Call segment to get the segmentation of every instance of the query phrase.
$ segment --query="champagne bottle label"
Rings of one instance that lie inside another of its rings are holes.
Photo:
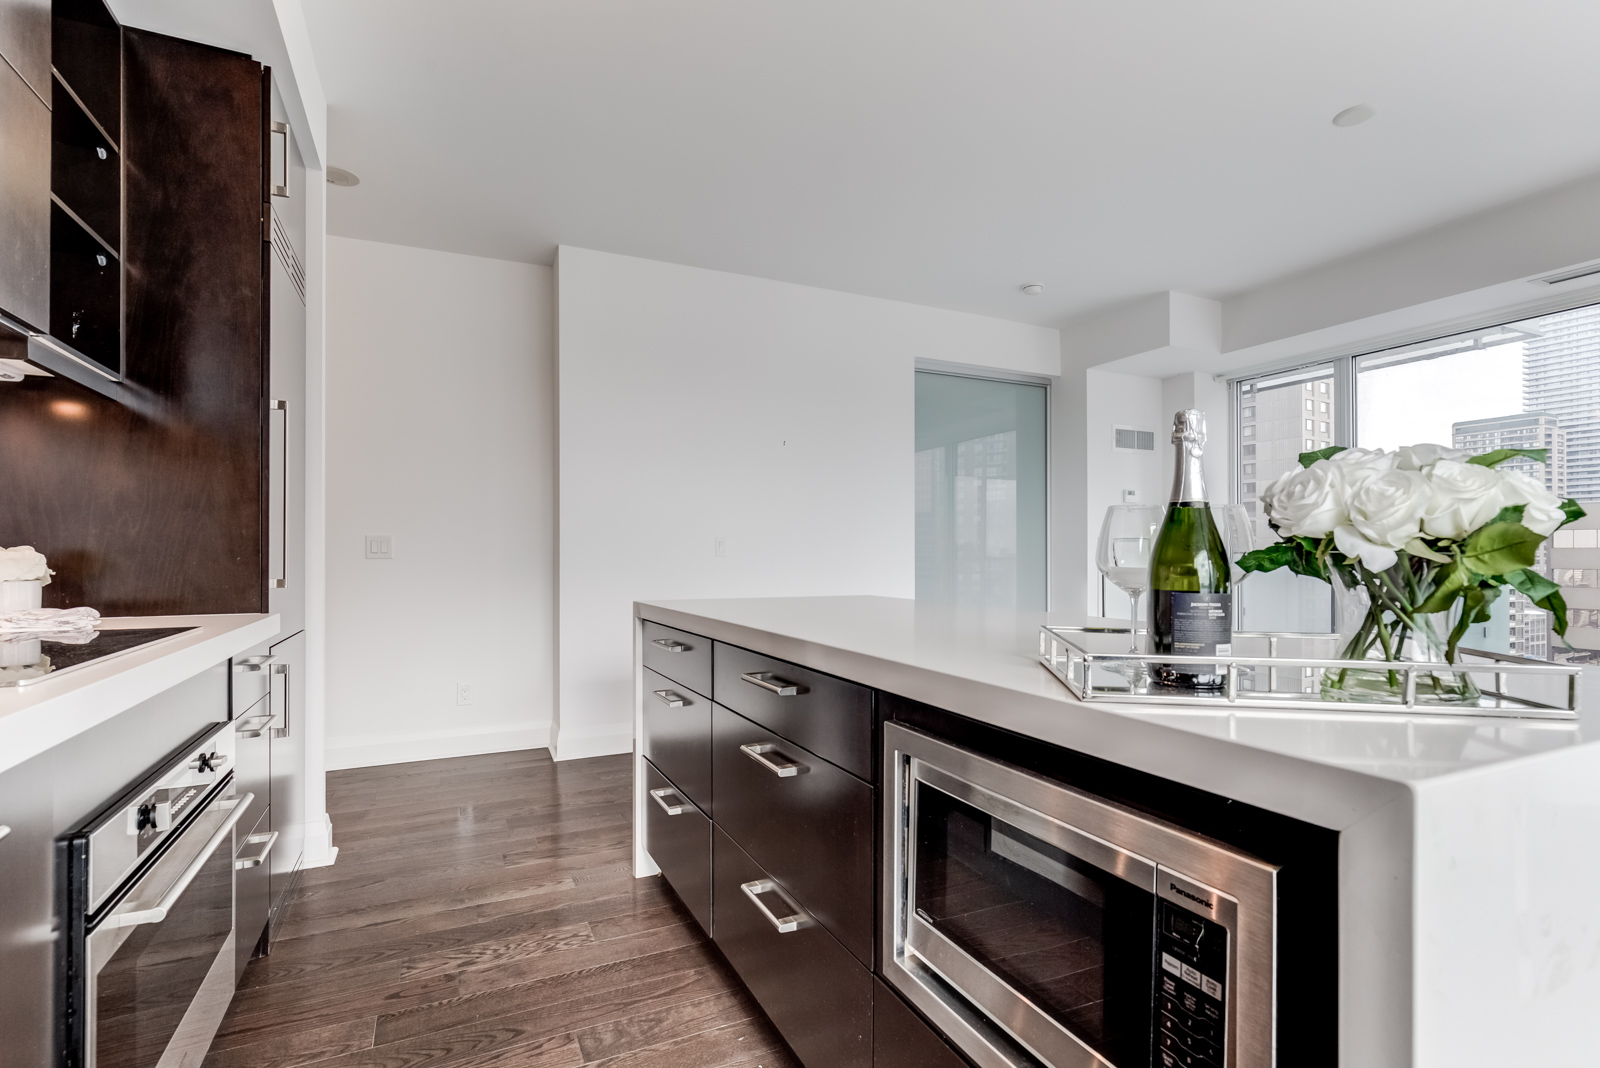
[[[1156,633],[1164,639],[1169,634],[1171,638],[1158,642],[1158,651],[1182,655],[1231,655],[1231,593],[1210,593],[1155,591],[1154,605]],[[1182,674],[1210,674],[1201,666],[1174,666],[1175,671]]]

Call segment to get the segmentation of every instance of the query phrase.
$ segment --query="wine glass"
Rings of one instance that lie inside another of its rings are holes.
[[[1101,529],[1097,553],[1097,564],[1102,574],[1130,596],[1130,652],[1138,653],[1137,623],[1139,598],[1148,586],[1150,561],[1156,536],[1164,517],[1164,509],[1148,505],[1113,505],[1108,508]]]
[[[1213,513],[1224,542],[1230,564],[1230,588],[1237,595],[1241,585],[1250,573],[1242,570],[1238,564],[1239,558],[1258,547],[1258,538],[1254,519],[1243,505],[1239,504],[1213,506]],[[1239,629],[1243,629],[1244,615],[1244,606],[1242,597],[1234,596]]]

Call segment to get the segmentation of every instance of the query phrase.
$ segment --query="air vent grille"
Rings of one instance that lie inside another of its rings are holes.
[[[1114,447],[1119,450],[1153,452],[1155,448],[1155,431],[1124,427],[1114,427]]]

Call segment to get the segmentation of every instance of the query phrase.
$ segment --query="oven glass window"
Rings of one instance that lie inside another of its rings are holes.
[[[915,867],[911,893],[913,913],[1118,1068],[1150,1064],[1154,975],[1154,895],[921,781],[917,786]]]
[[[98,974],[96,984],[96,1068],[156,1068],[232,929],[233,851],[225,846],[216,850],[164,920],[104,933],[124,937]]]

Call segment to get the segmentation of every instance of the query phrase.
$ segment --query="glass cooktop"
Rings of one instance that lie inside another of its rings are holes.
[[[26,639],[12,634],[0,640],[0,687],[26,686],[48,678],[162,641],[198,628],[190,627],[108,629],[95,632],[93,637],[81,644],[50,640]]]

